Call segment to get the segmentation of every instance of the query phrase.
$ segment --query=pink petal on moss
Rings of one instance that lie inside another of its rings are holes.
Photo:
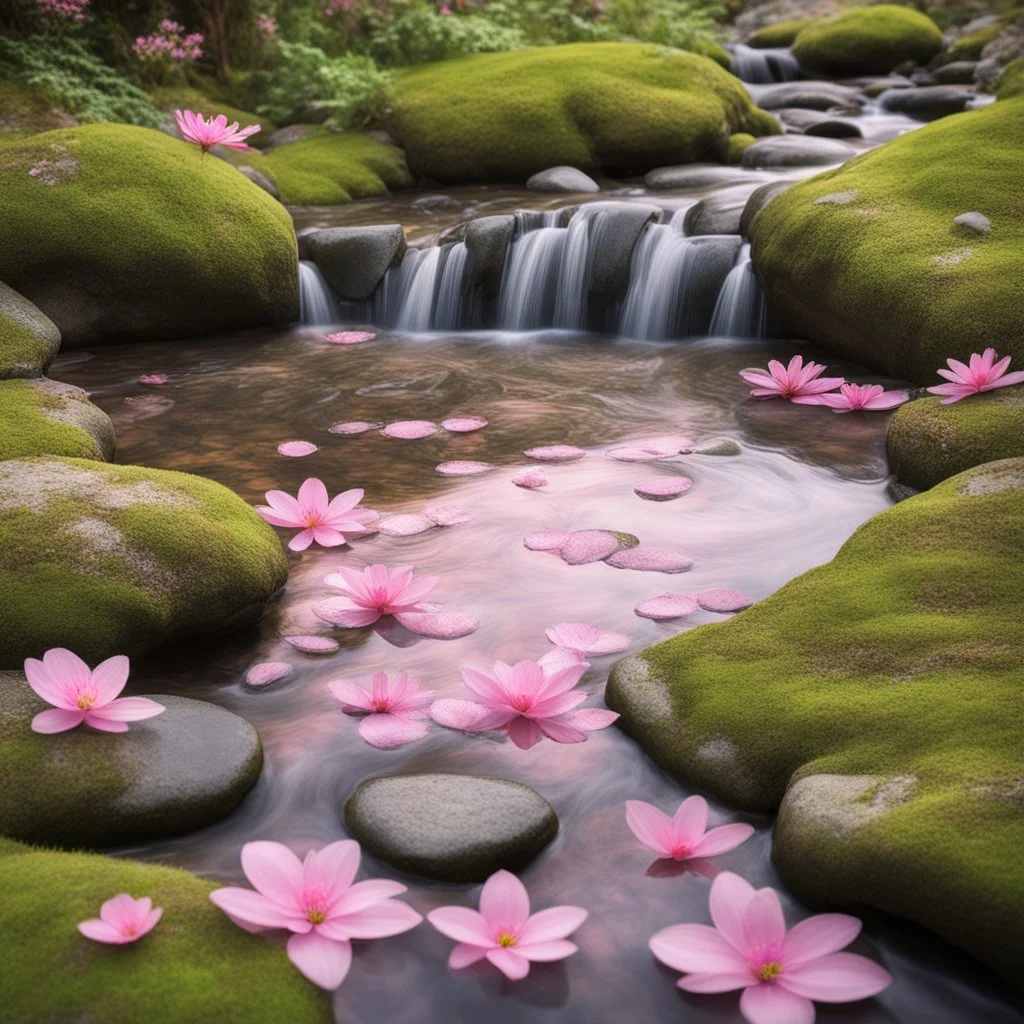
[[[715,589],[701,592],[694,595],[699,605],[706,610],[714,612],[724,613],[740,611],[749,607],[754,603],[752,599],[737,591],[722,589]]]
[[[574,461],[583,457],[587,454],[585,450],[569,445],[553,445],[533,448],[523,452],[528,457],[539,461],[558,462]]]
[[[440,639],[456,639],[470,634],[478,629],[479,621],[472,615],[465,613],[443,612],[408,612],[396,614],[395,618],[405,628],[416,635]]]
[[[247,673],[246,678],[247,685],[254,688],[261,688],[276,682],[290,675],[293,670],[290,664],[282,662],[267,662],[252,666]]]
[[[479,474],[487,471],[493,468],[490,464],[476,461],[449,461],[436,465],[436,472],[445,476],[463,476]]]
[[[640,497],[652,500],[669,500],[677,497],[687,492],[693,485],[693,480],[684,476],[660,476],[643,481],[634,487],[635,493]]]
[[[334,423],[329,429],[331,433],[349,436],[362,434],[381,427],[381,422],[353,421]]]
[[[600,530],[574,531],[562,547],[560,552],[563,560],[572,565],[587,564],[605,559],[622,548],[622,544],[618,537],[610,531]]]
[[[524,546],[530,551],[560,551],[571,536],[567,531],[547,530],[531,534],[524,538]]]
[[[526,489],[535,489],[547,486],[548,480],[543,474],[536,470],[528,469],[517,472],[511,479],[511,482],[517,486]]]
[[[439,430],[438,425],[430,421],[416,420],[392,422],[379,431],[385,436],[402,439],[419,439],[433,435]]]
[[[330,638],[316,635],[295,635],[282,637],[284,640],[297,649],[306,653],[317,654],[332,653],[340,648],[338,642]]]
[[[422,533],[435,527],[435,523],[429,517],[419,514],[401,514],[382,519],[377,525],[378,532],[387,536],[410,536]]]
[[[618,551],[606,559],[607,563],[617,568],[670,573],[682,572],[691,568],[694,561],[689,555],[671,549],[640,546]]]
[[[278,445],[277,450],[279,454],[289,457],[304,457],[312,454],[318,451],[318,446],[312,443],[305,441],[290,441]]]
[[[424,508],[424,515],[436,525],[444,527],[458,525],[469,521],[473,517],[460,507],[455,505],[434,505]]]
[[[488,425],[488,421],[482,417],[476,416],[467,416],[463,417],[454,417],[444,420],[441,425],[446,430],[457,433],[470,432],[484,428]]]
[[[657,621],[668,620],[690,615],[698,610],[699,605],[695,598],[689,595],[668,592],[640,602],[634,607],[635,615]]]

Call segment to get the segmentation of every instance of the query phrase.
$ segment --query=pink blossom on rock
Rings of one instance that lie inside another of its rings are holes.
[[[691,796],[682,802],[673,817],[669,817],[652,804],[643,801],[631,800],[626,802],[627,824],[638,840],[661,857],[681,861],[690,859],[711,857],[730,851],[745,842],[755,831],[752,825],[740,823],[707,829],[708,803],[702,796]]]
[[[696,598],[689,595],[668,592],[642,601],[635,606],[634,611],[637,616],[659,621],[669,620],[686,616],[697,611],[700,606]]]
[[[395,614],[396,621],[410,632],[420,636],[445,640],[457,639],[475,632],[479,627],[479,619],[467,613],[445,612],[438,609],[412,612],[400,612]]]
[[[36,694],[54,707],[34,715],[31,725],[32,731],[43,734],[59,733],[75,728],[83,723],[98,731],[122,733],[128,730],[128,723],[148,719],[165,712],[164,706],[145,697],[118,697],[126,684],[130,669],[129,658],[120,654],[103,661],[92,670],[75,653],[63,648],[53,648],[44,653],[42,661],[31,658],[25,660],[24,669],[29,685]]]
[[[629,646],[630,638],[620,633],[604,630],[588,623],[573,622],[559,624],[545,630],[546,637],[555,646],[575,652],[581,660],[586,655],[603,655],[621,652]]]
[[[472,432],[483,428],[487,426],[488,422],[485,418],[477,416],[463,416],[461,417],[452,417],[444,420],[441,425],[446,430],[450,432],[463,433]]]
[[[614,532],[606,530],[573,531],[562,546],[560,552],[562,559],[570,565],[587,564],[603,560],[621,550],[623,546],[622,541]]]
[[[120,945],[134,942],[152,930],[162,917],[163,908],[153,908],[151,899],[147,897],[135,899],[126,893],[122,893],[102,903],[99,917],[83,921],[78,924],[78,931],[85,937],[97,942]]]
[[[326,340],[331,344],[346,345],[350,345],[361,344],[375,339],[378,335],[374,332],[366,331],[343,331],[339,332],[335,332],[325,335]]]
[[[214,890],[209,897],[235,924],[252,931],[283,930],[291,933],[287,943],[287,956],[303,975],[319,987],[332,991],[341,985],[351,965],[353,939],[377,939],[401,934],[417,926],[423,918],[406,904],[392,898],[407,891],[403,884],[387,880],[370,880],[354,883],[360,860],[359,843],[345,839],[308,853],[303,862],[283,844],[263,841],[246,843],[241,852],[242,869],[255,891],[239,887],[227,887]]]
[[[983,354],[973,353],[967,365],[953,358],[946,359],[949,369],[938,369],[938,374],[950,382],[927,388],[930,393],[944,396],[940,404],[951,404],[971,395],[1017,384],[1024,383],[1024,371],[1006,373],[1011,361],[1011,355],[999,359],[995,348],[986,348]]]
[[[526,489],[536,489],[544,487],[548,485],[548,480],[543,474],[536,470],[526,469],[518,472],[512,476],[511,482],[517,486]]]
[[[310,442],[304,441],[289,441],[278,445],[277,450],[280,455],[288,457],[304,457],[319,451],[318,446]]]
[[[447,965],[454,970],[464,968],[485,958],[511,980],[520,980],[528,975],[531,962],[548,962],[564,959],[577,951],[577,946],[566,939],[587,919],[588,911],[572,906],[556,906],[531,914],[527,889],[516,876],[501,869],[488,879],[481,892],[478,911],[458,906],[439,907],[426,915],[437,931],[458,943],[451,952]]]
[[[809,361],[805,366],[801,355],[795,355],[786,366],[777,360],[770,360],[767,370],[752,368],[740,371],[740,376],[752,386],[751,397],[792,399],[805,396],[816,395],[835,390],[845,382],[843,377],[825,378],[820,377],[826,366]]]
[[[304,551],[314,542],[323,547],[333,547],[346,543],[345,533],[362,533],[366,525],[376,519],[376,513],[357,507],[364,496],[363,488],[348,490],[330,500],[326,487],[319,478],[308,478],[301,486],[295,498],[280,490],[273,490],[266,493],[267,506],[256,506],[256,512],[273,526],[301,529],[288,544],[292,551]]]
[[[336,625],[354,629],[370,625],[383,616],[430,611],[421,604],[438,583],[438,577],[414,578],[414,570],[409,566],[401,566],[391,569],[381,564],[375,564],[360,570],[342,568],[324,578],[329,586],[342,590],[346,596],[331,599],[314,606],[314,613]]]
[[[138,383],[148,385],[159,386],[167,383],[168,379],[167,374],[157,373],[152,374],[146,374],[139,376]]]
[[[606,563],[616,568],[669,573],[676,573],[689,570],[694,563],[693,558],[683,553],[671,549],[650,547],[642,545],[618,551],[605,559]]]
[[[378,672],[373,675],[370,688],[344,679],[334,680],[327,684],[328,690],[341,704],[345,714],[365,716],[359,726],[359,734],[369,745],[383,749],[393,749],[423,738],[428,730],[429,709],[435,690],[425,690],[417,680],[411,679],[401,670],[392,679],[386,672]]]
[[[226,116],[220,115],[204,120],[201,114],[190,111],[175,110],[175,118],[183,140],[199,145],[204,153],[214,146],[219,145],[238,150],[246,150],[250,149],[245,139],[260,131],[261,125],[251,125],[241,129],[237,121],[228,125]]]
[[[384,436],[401,439],[418,439],[433,435],[439,430],[438,425],[429,421],[413,420],[409,421],[400,421],[389,424],[379,432]]]
[[[528,457],[539,461],[558,462],[565,462],[574,461],[582,458],[587,454],[585,450],[569,445],[552,445],[532,448],[523,453]]]
[[[749,1024],[814,1024],[814,1000],[836,1004],[875,996],[892,982],[892,977],[880,966],[863,956],[839,952],[859,935],[862,922],[846,914],[822,914],[805,919],[787,931],[778,895],[771,887],[757,890],[737,875],[725,871],[712,882],[709,904],[713,927],[699,924],[680,924],[663,929],[651,938],[649,945],[657,960],[685,974],[678,982],[679,987],[692,993],[718,993],[742,989],[739,1009]]]
[[[892,409],[908,401],[910,395],[905,391],[886,391],[882,385],[861,385],[850,383],[840,385],[839,392],[793,398],[794,404],[817,405],[828,407],[839,413],[854,411],[880,411]]]

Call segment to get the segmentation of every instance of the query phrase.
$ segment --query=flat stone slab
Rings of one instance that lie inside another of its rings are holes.
[[[515,871],[525,866],[555,837],[559,823],[553,808],[535,791],[519,783],[481,776],[437,773],[416,773],[372,778],[362,783],[345,803],[344,814],[347,825],[367,850],[400,870],[450,882],[481,882],[500,868]]]

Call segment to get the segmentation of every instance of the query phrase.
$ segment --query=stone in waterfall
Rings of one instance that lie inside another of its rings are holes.
[[[590,221],[590,245],[591,259],[588,276],[588,289],[592,294],[603,297],[612,297],[624,291],[629,279],[633,250],[642,233],[648,224],[655,222],[660,215],[659,208],[637,203],[604,203]]]
[[[5,781],[0,791],[0,830],[5,836],[38,845],[99,849],[186,833],[210,825],[231,813],[256,782],[262,763],[262,746],[256,729],[243,718],[212,704],[177,696],[147,695],[167,709],[155,718],[131,724],[127,732],[116,737],[84,726],[54,735],[39,735],[29,728],[34,715],[50,706],[36,695],[21,672],[0,672],[0,773]]]
[[[883,108],[891,112],[900,113],[919,121],[931,121],[963,111],[976,95],[972,89],[947,85],[938,85],[920,88],[893,90],[882,94],[880,101]]]
[[[758,186],[755,180],[745,184],[722,190],[707,198],[701,200],[687,210],[684,219],[684,231],[687,236],[704,235],[739,235],[742,214],[750,195]]]
[[[856,112],[864,105],[865,97],[859,90],[832,82],[814,81],[800,81],[777,85],[759,93],[758,100],[759,107],[771,111],[788,108],[800,108],[827,111],[834,109]]]
[[[1024,818],[1021,814],[1020,651],[1024,646],[1024,563],[1024,458],[991,463],[960,474],[875,516],[857,530],[830,563],[811,570],[730,620],[684,633],[617,663],[609,679],[605,701],[622,716],[619,723],[670,774],[739,808],[768,813],[780,807],[774,838],[774,861],[798,898],[841,906],[865,905],[912,919],[1013,978],[1019,977],[1019,950],[1024,947],[1024,873],[992,867],[1016,864],[1024,841]]]
[[[531,176],[526,183],[527,188],[540,192],[569,193],[594,193],[599,192],[600,188],[595,181],[582,171],[570,166],[557,166],[539,172]]]
[[[499,293],[508,248],[514,232],[515,220],[513,214],[482,217],[465,224],[464,238],[470,262],[473,284],[481,286],[485,300],[493,300]]]
[[[47,370],[60,348],[60,333],[55,324],[30,302],[13,289],[0,282],[0,379],[13,378],[40,377]]]
[[[29,380],[0,380],[0,461],[28,456],[55,455],[92,459],[111,460],[115,451],[115,437],[111,421],[103,411],[89,401],[87,392],[71,385],[41,377]]]
[[[681,338],[705,334],[709,327],[721,288],[735,263],[742,244],[742,238],[737,234],[697,236],[690,240],[699,252],[691,270],[692,275],[687,288],[690,300],[682,311],[679,326]]]
[[[833,138],[862,138],[862,131],[854,121],[828,116],[821,112],[798,108],[785,108],[776,111],[776,115],[787,128],[806,135]]]
[[[744,237],[749,236],[750,225],[754,218],[770,201],[790,187],[794,183],[790,181],[775,181],[759,186],[749,196],[744,206],[739,225],[740,234]]]
[[[787,135],[761,139],[747,148],[743,156],[743,166],[762,168],[777,168],[823,166],[841,163],[857,155],[857,151],[845,143],[834,139],[808,136]]]
[[[403,229],[399,224],[329,228],[319,230],[309,236],[304,243],[310,255],[340,299],[353,302],[364,301],[370,297],[388,269],[401,263],[407,247]]]
[[[343,810],[348,827],[369,852],[402,871],[452,882],[482,882],[499,868],[516,871],[526,866],[556,835],[559,822],[551,805],[532,789],[516,782],[472,775],[425,773],[376,777],[363,782],[348,799]]]

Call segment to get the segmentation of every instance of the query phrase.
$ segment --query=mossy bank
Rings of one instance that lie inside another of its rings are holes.
[[[105,413],[89,401],[87,393],[81,389],[45,378],[0,381],[0,461],[35,455],[57,455],[88,459],[107,460],[113,457],[115,450],[114,428]]]

